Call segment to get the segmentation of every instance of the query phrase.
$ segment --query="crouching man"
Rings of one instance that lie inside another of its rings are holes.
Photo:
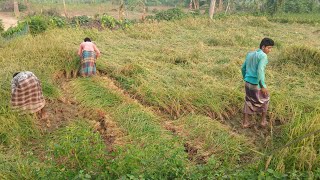
[[[17,110],[22,112],[23,113],[36,113],[39,118],[42,119],[46,119],[47,117],[45,110],[44,111],[45,101],[42,91],[41,84],[37,77],[31,72],[27,71],[22,71],[24,72],[18,72],[13,75],[13,78],[11,82],[11,105],[14,110]]]

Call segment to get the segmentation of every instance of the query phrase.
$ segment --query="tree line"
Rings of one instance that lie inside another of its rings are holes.
[[[215,13],[220,12],[238,12],[261,13],[267,13],[272,15],[278,13],[320,13],[320,0],[0,0],[0,2],[11,2],[15,9],[15,14],[19,14],[17,7],[19,3],[28,7],[28,3],[60,3],[64,5],[71,3],[101,3],[110,2],[115,5],[119,6],[121,10],[125,9],[129,7],[136,7],[138,6],[143,7],[144,11],[148,6],[156,6],[161,5],[177,7],[186,8],[196,11],[204,10],[209,13],[209,17],[212,18]]]

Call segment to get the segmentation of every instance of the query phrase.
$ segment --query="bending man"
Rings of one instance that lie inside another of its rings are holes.
[[[19,72],[14,74],[11,83],[11,104],[13,109],[21,111],[25,113],[37,113],[39,117],[43,119],[46,118],[46,114],[44,110],[45,103],[45,99],[44,99],[40,82],[36,76],[31,72],[27,71],[22,71],[24,72]]]

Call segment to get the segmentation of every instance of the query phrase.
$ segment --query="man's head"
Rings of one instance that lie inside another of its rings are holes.
[[[267,53],[271,52],[271,50],[274,45],[274,41],[272,39],[268,38],[264,38],[264,40],[263,38],[260,44],[260,48],[264,53],[269,54]]]
[[[84,42],[91,42],[91,39],[87,37],[84,39]]]

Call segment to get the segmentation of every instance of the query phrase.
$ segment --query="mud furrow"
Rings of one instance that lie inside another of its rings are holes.
[[[171,123],[175,121],[175,119],[170,119],[170,116],[167,115],[163,112],[157,108],[146,104],[138,99],[135,99],[135,96],[122,89],[116,85],[112,79],[105,75],[101,75],[100,77],[105,81],[106,87],[115,91],[120,95],[128,102],[135,103],[139,105],[145,109],[156,115],[160,118],[160,122],[163,128],[169,131],[174,135],[184,140],[184,145],[185,151],[188,155],[188,159],[191,161],[195,162],[197,164],[204,164],[206,163],[208,159],[212,154],[211,152],[205,152],[201,150],[201,146],[198,145],[191,141],[188,141],[186,137],[187,132],[186,132],[181,128]]]
[[[107,148],[107,151],[111,152],[115,150],[115,146],[120,146],[126,143],[122,138],[126,136],[124,132],[103,110],[99,109],[92,109],[81,106],[81,104],[75,101],[72,96],[72,90],[68,86],[68,81],[69,80],[65,79],[59,81],[61,92],[62,94],[58,100],[48,100],[45,109],[49,118],[43,120],[37,121],[37,124],[42,133],[49,133],[54,131],[62,127],[67,125],[68,123],[77,119],[86,119],[91,124],[95,131],[99,132],[105,143]]]

